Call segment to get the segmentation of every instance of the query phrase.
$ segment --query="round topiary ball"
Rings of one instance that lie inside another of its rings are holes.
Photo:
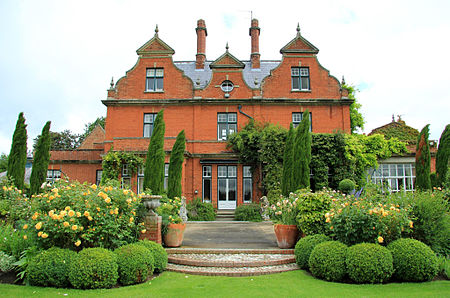
[[[345,259],[348,247],[346,245],[338,241],[327,241],[319,244],[315,246],[311,253],[309,260],[309,267],[311,272],[314,276],[318,278],[323,279],[330,281],[341,281],[345,277],[346,273]]]
[[[358,283],[381,283],[387,281],[392,275],[393,271],[393,260],[391,252],[387,248],[377,244],[371,243],[359,243],[348,248],[346,259],[347,273],[352,280]]]
[[[295,258],[297,263],[301,269],[309,269],[308,265],[308,261],[311,253],[314,248],[317,244],[332,240],[328,236],[321,234],[317,234],[315,235],[311,235],[300,239],[297,243],[295,247],[295,252],[294,250]]]
[[[70,286],[69,277],[70,266],[77,257],[76,252],[66,249],[55,247],[53,247],[45,251],[42,251],[31,259],[27,267],[27,279],[31,285],[43,286],[66,287]]]
[[[136,243],[132,244],[128,244],[118,248],[113,252],[117,255],[117,259],[119,278],[119,282],[123,285],[128,285],[140,283],[144,282],[153,271],[154,265],[154,261],[153,256],[149,249],[142,245]]]
[[[116,260],[116,256],[113,252],[103,248],[86,248],[79,252],[77,257],[71,265],[70,265],[69,280],[75,288],[85,289],[110,288],[117,284],[118,274],[118,266]]]
[[[154,271],[160,273],[164,271],[167,265],[168,261],[168,255],[166,251],[162,246],[162,245],[150,240],[142,240],[136,243],[144,246],[148,249],[149,249],[153,256],[154,260]]]
[[[391,251],[393,258],[394,270],[394,277],[399,280],[406,281],[428,281],[433,279],[436,275],[438,271],[438,261],[436,255],[426,244],[414,239],[405,239],[396,240],[390,243],[387,248]]]
[[[344,179],[339,183],[338,187],[338,191],[339,190],[344,193],[347,194],[354,190],[356,186],[355,182],[349,179]]]

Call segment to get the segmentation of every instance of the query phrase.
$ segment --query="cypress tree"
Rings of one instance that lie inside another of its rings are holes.
[[[448,170],[449,166],[450,148],[450,124],[448,124],[442,133],[439,141],[439,145],[436,156],[436,170],[437,180],[438,186],[443,186],[446,181],[447,175],[449,175]]]
[[[22,111],[18,117],[15,130],[13,136],[10,154],[9,155],[7,171],[7,176],[14,180],[14,185],[19,189],[23,189],[24,183],[25,168],[27,157],[27,133],[26,128],[25,119]]]
[[[310,187],[310,170],[309,166],[311,161],[311,134],[309,130],[310,125],[309,118],[309,112],[307,109],[303,114],[304,116],[297,129],[294,145],[293,154],[294,158],[293,162],[294,166],[293,175],[293,190],[301,189]]]
[[[281,188],[282,194],[287,197],[292,190],[293,172],[293,147],[294,143],[295,131],[291,122],[286,140],[283,161]]]
[[[144,189],[150,188],[153,194],[162,194],[164,191],[164,162],[165,160],[164,143],[165,125],[163,117],[163,110],[160,110],[157,115],[154,123],[154,127],[150,142],[149,144],[144,173]]]
[[[416,172],[416,190],[427,190],[431,189],[430,170],[430,163],[431,155],[430,157],[429,136],[429,124],[423,128],[418,137],[417,145],[416,150],[415,164]]]
[[[48,166],[50,158],[49,152],[51,140],[50,133],[49,131],[51,122],[49,120],[43,128],[41,134],[38,138],[35,154],[34,155],[32,171],[30,179],[30,188],[31,194],[36,194],[40,191],[40,186],[45,182],[47,173]]]
[[[184,159],[185,143],[185,133],[183,129],[178,135],[174,144],[172,150],[170,158],[168,178],[168,197],[171,198],[177,197],[181,197],[182,189],[181,181],[182,177],[182,167]]]

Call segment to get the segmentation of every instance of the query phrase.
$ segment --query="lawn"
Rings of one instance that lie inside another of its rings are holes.
[[[150,281],[139,285],[112,289],[90,290],[83,290],[30,287],[0,284],[0,297],[59,297],[63,296],[72,297],[207,297],[376,297],[445,297],[450,295],[450,281],[440,281],[421,283],[393,283],[382,285],[357,285],[325,282],[314,278],[304,271],[292,271],[279,274],[251,277],[213,277],[189,275],[170,272],[166,272]]]

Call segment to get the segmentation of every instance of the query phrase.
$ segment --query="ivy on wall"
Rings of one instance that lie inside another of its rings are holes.
[[[124,165],[128,165],[128,170],[132,176],[133,175],[136,174],[139,168],[143,166],[143,159],[135,154],[131,152],[119,151],[110,151],[102,157],[102,170],[103,168],[102,177],[102,183],[103,183],[109,180],[113,180],[118,179]]]

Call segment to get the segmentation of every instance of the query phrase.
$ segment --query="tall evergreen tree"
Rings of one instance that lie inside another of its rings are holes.
[[[185,143],[185,133],[183,129],[178,135],[174,144],[172,150],[170,157],[169,169],[168,178],[168,197],[171,198],[177,197],[181,197],[182,189],[181,181],[182,177],[182,168],[184,159]]]
[[[307,109],[303,114],[304,116],[297,129],[294,145],[293,154],[294,158],[293,162],[294,166],[293,175],[293,189],[295,190],[310,187],[310,167],[309,167],[311,160],[311,134],[309,130],[310,125],[309,116],[309,112]]]
[[[296,191],[292,189],[293,182],[292,184],[293,178],[293,150],[295,134],[295,131],[291,122],[286,140],[283,161],[281,188],[282,194],[287,197],[291,191]]]
[[[38,194],[41,184],[45,182],[50,158],[50,154],[49,153],[51,141],[50,132],[50,126],[51,122],[49,120],[43,128],[36,145],[36,150],[34,154],[33,164],[32,171],[30,179],[30,188],[31,194]]]
[[[25,168],[27,156],[27,135],[25,119],[22,111],[18,117],[15,130],[13,136],[10,154],[9,155],[7,171],[7,176],[14,180],[15,186],[20,189],[23,189],[24,183]]]
[[[154,128],[149,145],[148,150],[145,166],[144,177],[144,189],[150,188],[153,194],[162,194],[164,191],[164,174],[165,160],[164,143],[165,125],[163,117],[163,110],[160,110],[158,113],[154,122]]]
[[[448,124],[442,133],[439,141],[439,145],[436,156],[436,168],[437,182],[439,186],[443,186],[447,179],[450,158],[450,124]]]
[[[418,137],[417,145],[416,150],[415,164],[416,172],[416,190],[426,190],[431,189],[430,170],[430,163],[431,155],[430,157],[429,136],[429,124],[423,128]]]

